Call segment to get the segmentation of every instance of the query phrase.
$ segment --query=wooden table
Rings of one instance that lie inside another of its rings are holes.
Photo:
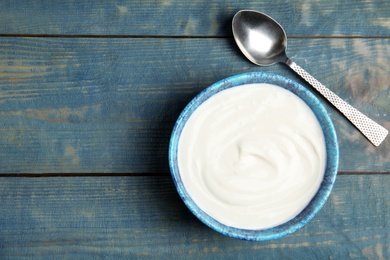
[[[168,143],[174,122],[188,101],[210,84],[228,76],[250,71],[272,72],[288,77],[310,87],[285,66],[257,67],[246,60],[236,46],[231,34],[231,18],[240,9],[255,9],[269,14],[284,26],[289,37],[288,54],[301,66],[344,99],[388,129],[390,125],[390,2],[386,0],[367,1],[359,0],[331,1],[319,0],[277,1],[211,0],[189,1],[172,0],[116,1],[20,1],[2,0],[0,4],[0,227],[0,259],[58,258],[71,259],[167,258],[276,259],[330,259],[349,258],[390,259],[390,137],[378,147],[374,147],[337,111],[322,99],[334,122],[339,139],[340,155],[339,174],[333,192],[321,212],[303,228],[282,239],[265,242],[242,241],[224,236],[208,228],[192,215],[178,196],[170,176],[167,160]]]

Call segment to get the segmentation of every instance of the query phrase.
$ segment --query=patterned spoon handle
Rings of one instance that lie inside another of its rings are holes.
[[[363,135],[376,146],[379,146],[388,134],[388,130],[383,127],[372,120],[357,110],[334,93],[323,85],[293,61],[288,59],[286,63],[288,66],[309,83],[331,103],[335,107],[360,130]]]

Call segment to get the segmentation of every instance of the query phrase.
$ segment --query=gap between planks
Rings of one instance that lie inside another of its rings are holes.
[[[170,173],[9,173],[11,174],[1,173],[0,178],[6,177],[19,178],[39,178],[62,177],[141,177],[139,176],[148,177],[171,177]],[[338,175],[389,175],[390,177],[390,172],[350,172],[344,171],[342,172],[338,172]]]
[[[181,35],[183,36],[175,35],[115,35],[78,35],[56,34],[0,34],[0,37],[13,37],[28,38],[26,37],[33,38],[125,38],[123,39],[130,38],[165,38],[170,39],[168,38],[177,39],[198,39],[233,38],[233,35],[209,36],[205,36],[199,35],[195,36],[191,36]],[[390,36],[344,36],[340,35],[330,36],[296,36],[292,35],[287,37],[290,39],[390,39]]]

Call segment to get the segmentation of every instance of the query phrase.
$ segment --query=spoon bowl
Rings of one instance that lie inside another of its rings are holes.
[[[269,16],[264,14],[251,11],[240,11],[234,16],[232,24],[233,34],[239,48],[250,61],[257,65],[264,66],[269,66],[279,62],[285,62],[287,59],[286,55],[287,41],[287,37],[285,32],[281,26],[273,19]]]
[[[378,124],[354,108],[339,97],[334,93],[319,82],[307,72],[286,56],[287,41],[287,37],[284,30],[280,24],[269,16],[261,12],[246,10],[242,10],[235,14],[232,23],[232,29],[235,41],[242,52],[250,61],[257,65],[264,66],[268,66],[280,62],[284,63],[287,65],[316,89],[321,94],[349,120],[361,131],[363,135],[376,146],[381,144],[388,134],[388,130]]]

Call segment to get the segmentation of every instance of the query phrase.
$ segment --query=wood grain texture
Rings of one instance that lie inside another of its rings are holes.
[[[3,37],[0,41],[0,139],[0,161],[2,173],[99,172],[141,172],[168,173],[167,157],[168,143],[174,122],[185,105],[201,90],[220,79],[236,74],[251,71],[262,71],[276,73],[292,78],[310,87],[285,66],[257,67],[243,58],[232,39],[104,39],[74,38],[25,38]],[[364,113],[390,129],[390,75],[388,71],[390,64],[390,39],[290,39],[289,52],[291,57],[320,81]],[[341,151],[340,172],[388,172],[390,168],[390,141],[389,137],[379,148],[374,148],[350,123],[322,99],[335,123]]]
[[[389,187],[390,175],[364,176],[339,176],[330,198],[318,215],[303,228],[295,233],[281,239],[267,242],[251,242],[234,239],[221,235],[202,224],[187,210],[177,193],[170,177],[114,177],[62,178],[0,178],[0,258],[5,259],[14,258],[25,259],[29,258],[50,259],[56,258],[69,259],[103,259],[138,258],[143,257],[160,259],[185,257],[191,259],[205,258],[210,259],[278,259],[282,258],[297,259],[344,259],[349,258],[390,259],[390,237],[389,233],[390,217]]]
[[[240,9],[255,9],[269,14],[281,23],[285,28],[289,36],[390,36],[390,2],[386,0],[371,1],[363,0],[353,0],[339,1],[335,0],[325,1],[300,0],[296,1],[269,1],[199,0],[195,1],[163,0],[128,1],[121,0],[113,1],[98,0],[94,1],[47,1],[41,0],[25,1],[21,5],[18,1],[4,0],[0,2],[0,34],[77,35],[146,35],[175,36],[222,36],[231,35],[230,24],[232,17]]]

